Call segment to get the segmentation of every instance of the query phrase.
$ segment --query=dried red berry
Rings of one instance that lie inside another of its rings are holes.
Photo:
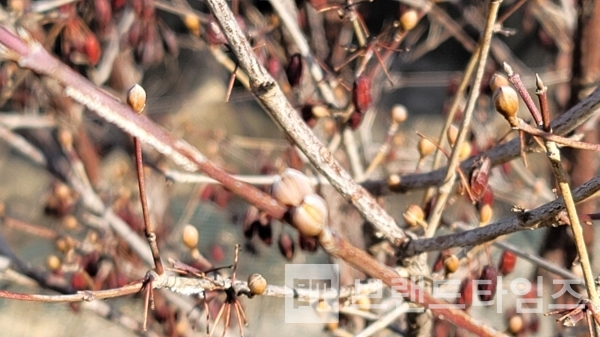
[[[315,237],[311,237],[300,234],[299,237],[299,244],[301,249],[305,251],[311,252],[315,252],[316,251],[318,247],[317,245],[317,241]]]
[[[362,121],[362,114],[356,111],[354,111],[350,117],[349,121],[348,119],[348,124],[352,130],[356,130],[360,125]]]
[[[485,265],[482,270],[478,280],[478,293],[479,297],[482,302],[486,302],[490,301],[494,298],[497,287],[497,278],[498,274],[495,268],[490,265]]]
[[[278,247],[280,251],[280,252],[284,257],[286,260],[290,261],[293,259],[295,251],[295,244],[291,237],[288,233],[284,232],[282,232],[279,238],[278,243]]]
[[[219,25],[214,17],[210,17],[206,26],[206,37],[210,45],[218,45],[227,44],[227,41]]]
[[[372,99],[371,96],[371,79],[367,76],[361,75],[357,77],[353,85],[352,94],[352,98],[356,111],[362,114],[366,112],[371,104]]]
[[[500,260],[498,269],[501,274],[504,275],[510,274],[514,269],[516,264],[517,258],[516,254],[510,251],[505,250],[502,254]]]
[[[471,201],[479,201],[483,197],[488,185],[488,179],[489,173],[491,166],[491,161],[487,156],[480,161],[480,165],[473,170],[471,174],[470,181],[470,185],[471,193],[473,200]]]
[[[296,53],[291,56],[289,61],[285,69],[286,74],[289,82],[292,87],[295,87],[299,85],[302,78],[303,68],[302,58],[300,54]]]
[[[267,245],[271,245],[272,243],[272,227],[270,222],[269,222],[265,224],[260,224],[257,229],[258,237]]]
[[[473,277],[469,276],[462,281],[459,290],[459,297],[456,303],[460,305],[464,305],[464,310],[468,310],[473,302]]]

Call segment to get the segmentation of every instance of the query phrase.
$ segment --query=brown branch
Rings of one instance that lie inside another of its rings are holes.
[[[454,247],[460,247],[481,244],[493,240],[497,237],[528,229],[533,229],[540,223],[551,219],[556,216],[559,212],[565,209],[563,199],[561,198],[541,206],[537,208],[486,226],[459,233],[430,238],[413,240],[407,243],[399,253],[403,256],[410,257],[425,252],[442,250]],[[600,176],[596,176],[573,191],[573,198],[575,202],[580,202],[591,196],[595,193],[600,190]],[[547,226],[545,224],[537,227]]]
[[[424,188],[437,185],[443,182],[444,173],[448,170],[444,167],[427,173],[401,175],[399,183],[389,186],[387,179],[367,181],[361,184],[372,194],[376,196],[381,196],[393,193],[405,193],[411,190]],[[554,120],[551,127],[555,135],[560,135],[564,136],[586,122],[600,107],[600,87],[577,104]],[[495,166],[502,164],[520,156],[520,148],[519,139],[515,139],[507,143],[499,145],[483,153],[465,160],[461,164],[462,170],[468,170],[476,159],[481,155],[488,157],[492,161],[492,165]]]
[[[349,202],[355,206],[367,221],[371,223],[396,245],[406,241],[406,235],[397,225],[394,220],[376,201],[366,190],[356,183],[334,158],[332,154],[315,136],[288,101],[278,85],[256,58],[253,51],[225,1],[221,0],[209,0],[207,3],[221,27],[229,43],[231,49],[239,61],[240,66],[249,76],[252,90],[264,107],[286,132],[311,162]]]

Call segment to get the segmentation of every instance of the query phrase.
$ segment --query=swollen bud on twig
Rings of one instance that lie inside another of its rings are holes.
[[[460,262],[457,256],[453,254],[446,256],[443,261],[445,271],[446,275],[451,274],[457,271],[460,265]]]
[[[182,234],[182,240],[184,244],[187,248],[191,250],[196,250],[199,239],[199,233],[196,227],[193,226],[188,224],[184,228]]]
[[[424,221],[425,217],[425,215],[423,209],[419,206],[415,204],[411,204],[403,214],[403,217],[408,226],[409,226],[413,227],[418,225],[424,227],[425,227]]]
[[[271,188],[271,195],[279,202],[289,207],[293,207],[298,206],[306,195],[313,193],[312,185],[309,178],[299,171],[289,168],[288,168],[276,179]]]
[[[492,92],[494,92],[500,87],[505,86],[509,86],[510,84],[507,78],[502,75],[498,73],[494,73],[490,79],[489,85]]]
[[[435,151],[436,147],[429,139],[423,138],[419,141],[418,145],[418,149],[421,159],[426,157],[433,153]]]
[[[516,116],[519,104],[518,94],[512,87],[508,86],[501,86],[494,91],[493,98],[494,104],[496,109],[509,123],[512,127],[516,127],[518,125],[518,121]]]
[[[146,92],[140,85],[136,84],[127,92],[127,103],[136,113],[140,114],[143,110],[145,106],[146,102]]]
[[[480,207],[479,212],[480,222],[480,226],[484,226],[488,224],[492,218],[493,214],[493,209],[491,205],[489,204],[484,204]]]
[[[301,234],[312,237],[317,236],[322,232],[325,227],[328,220],[328,212],[326,203],[318,194],[310,194],[305,196],[300,205],[292,210],[292,224],[299,230]]]
[[[391,113],[392,121],[395,123],[400,124],[404,122],[407,118],[407,110],[405,106],[401,105],[394,105],[392,108]]]
[[[184,24],[191,34],[197,37],[201,36],[200,35],[201,29],[200,22],[197,16],[192,14],[189,14],[184,16]]]
[[[455,146],[454,145],[458,136],[458,128],[454,125],[450,125],[446,133],[448,141],[451,146]]]
[[[251,275],[250,275],[248,279],[248,286],[250,290],[253,295],[263,295],[266,290],[267,286],[267,282],[265,278],[261,275],[256,273]]]
[[[404,31],[409,31],[413,29],[417,24],[419,20],[417,11],[414,9],[409,9],[400,16],[400,28]]]

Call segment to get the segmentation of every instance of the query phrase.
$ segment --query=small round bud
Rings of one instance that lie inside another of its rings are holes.
[[[199,38],[201,29],[200,22],[197,16],[189,14],[184,16],[184,24],[191,34]]]
[[[276,200],[285,205],[291,207],[298,206],[306,195],[313,193],[312,185],[309,178],[299,171],[289,168],[283,172],[273,184],[271,190],[271,194]]]
[[[292,210],[292,224],[299,230],[301,234],[308,236],[317,236],[322,232],[326,225],[328,218],[328,212],[326,203],[318,194],[310,194],[305,196],[301,204]]]
[[[392,108],[391,112],[392,120],[394,123],[400,124],[404,122],[407,118],[407,109],[402,105],[394,105]]]
[[[63,226],[68,229],[70,230],[74,230],[78,228],[79,228],[79,224],[75,216],[71,215],[67,215],[63,218],[62,222]]]
[[[260,295],[264,294],[267,288],[267,282],[265,278],[261,275],[256,273],[251,275],[250,275],[248,279],[248,286],[250,290],[253,295]]]
[[[136,113],[140,114],[143,110],[145,106],[146,102],[146,92],[140,85],[136,84],[127,92],[127,103]]]
[[[414,9],[409,9],[409,10],[403,13],[400,17],[400,26],[403,31],[409,31],[413,29],[417,24],[419,20],[417,11]]]
[[[472,151],[472,147],[470,143],[466,142],[463,142],[461,146],[459,156],[459,158],[461,161],[466,159],[471,155]]]
[[[421,158],[425,158],[431,154],[435,151],[436,147],[429,139],[423,138],[419,141],[418,146],[418,150],[421,157]]]
[[[450,125],[450,127],[448,128],[446,133],[448,141],[451,146],[455,146],[454,145],[458,136],[458,128],[454,125]]]
[[[192,250],[197,249],[197,245],[199,240],[199,233],[196,227],[193,226],[188,224],[184,228],[182,234],[182,240],[184,244],[188,249]]]
[[[494,91],[493,98],[494,104],[497,111],[508,121],[511,126],[516,127],[518,122],[516,116],[519,104],[518,94],[512,87],[508,86],[501,86]]]
[[[493,210],[491,205],[489,204],[485,204],[480,208],[479,212],[480,220],[480,226],[484,226],[488,224],[492,218],[493,214]]]
[[[358,306],[359,310],[365,311],[369,311],[371,307],[371,302],[370,298],[366,297],[359,297],[356,302],[356,303]]]
[[[446,256],[443,261],[444,267],[446,274],[450,274],[456,272],[460,266],[460,262],[457,256],[452,254],[447,256]]]
[[[329,110],[326,106],[322,105],[318,104],[320,105],[316,105],[312,106],[311,111],[312,115],[316,118],[318,119],[330,116],[330,114]]]
[[[424,212],[421,207],[415,204],[411,204],[403,214],[403,217],[408,226],[409,226],[413,227],[419,225],[423,226],[424,222],[425,215]]]
[[[507,78],[502,75],[498,73],[495,73],[490,79],[489,85],[492,92],[495,92],[499,87],[504,86],[509,86],[510,84]]]
[[[58,271],[61,267],[61,262],[60,258],[55,255],[49,255],[47,258],[46,263],[49,269],[53,272]]]
[[[68,130],[60,128],[58,132],[57,137],[58,141],[62,148],[69,151],[73,149],[73,133]]]
[[[387,182],[390,187],[398,186],[401,182],[401,179],[399,175],[397,174],[391,174],[388,178]]]
[[[523,319],[521,315],[515,314],[509,318],[508,325],[508,330],[511,334],[515,335],[520,333],[523,329],[524,325]]]

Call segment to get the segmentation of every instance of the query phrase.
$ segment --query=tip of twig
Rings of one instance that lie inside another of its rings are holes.
[[[538,74],[537,73],[535,74],[536,80],[536,84],[537,90],[542,91],[543,91],[547,88],[544,85],[542,80]]]
[[[512,68],[508,63],[504,62],[503,65],[503,67],[505,71],[509,76],[513,75],[513,70]]]

